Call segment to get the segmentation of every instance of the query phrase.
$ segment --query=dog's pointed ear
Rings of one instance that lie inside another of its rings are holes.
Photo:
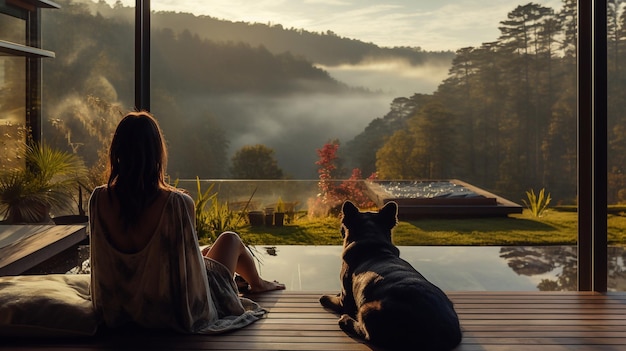
[[[396,202],[390,201],[385,204],[382,209],[379,210],[379,216],[383,219],[386,226],[390,229],[396,226],[398,220],[397,219],[398,207]]]
[[[359,209],[350,201],[345,201],[342,207],[342,211],[344,218],[350,218],[354,216],[359,213]]]

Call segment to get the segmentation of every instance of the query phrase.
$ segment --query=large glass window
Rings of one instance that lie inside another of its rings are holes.
[[[364,178],[375,172],[383,179],[443,179],[458,178],[520,204],[529,190],[550,192],[553,204],[574,205],[576,200],[576,111],[575,2],[544,2],[522,6],[515,2],[479,5],[466,9],[477,16],[488,16],[484,22],[465,17],[457,21],[453,9],[466,6],[461,2],[436,5],[424,2],[398,2],[368,6],[290,4],[280,8],[246,6],[245,12],[229,1],[228,6],[215,3],[206,9],[181,2],[175,7],[154,1],[152,50],[153,111],[159,116],[172,141],[172,176],[184,178],[232,178],[227,166],[234,155],[244,147],[260,144],[271,149],[284,176],[299,179],[317,179],[316,150],[337,140],[341,166],[333,176],[347,179],[356,167]],[[455,18],[454,25],[441,25]],[[203,163],[189,162],[202,157]]]
[[[26,111],[25,107],[26,101],[26,58],[6,55],[0,53],[0,148],[2,156],[0,158],[0,170],[10,169],[23,166],[23,160],[20,156],[22,150],[21,145],[25,139]],[[26,21],[0,12],[0,40],[14,44],[26,45]]]
[[[43,106],[42,127],[45,141],[62,150],[79,154],[90,168],[91,182],[86,186],[91,187],[105,182],[106,152],[115,127],[122,113],[133,109],[134,83],[134,7],[125,7],[120,4],[108,4],[104,2],[77,2],[62,0],[57,2],[62,9],[42,13],[43,42],[45,47],[55,52],[56,58],[43,61]],[[86,189],[85,195],[89,195],[90,189]]]
[[[169,176],[193,192],[196,176],[205,184],[221,181],[222,195],[230,203],[245,203],[253,193],[259,209],[277,205],[278,200],[299,204],[299,210],[312,212],[313,205],[333,200],[329,212],[348,194],[368,197],[365,179],[409,183],[452,179],[517,209],[507,217],[518,226],[510,230],[518,241],[528,231],[546,234],[537,242],[528,238],[526,245],[560,244],[563,248],[558,255],[549,250],[502,250],[502,261],[521,275],[534,272],[533,280],[545,270],[557,270],[557,276],[536,284],[546,289],[575,289],[577,173],[576,38],[577,1],[543,1],[525,4],[498,1],[467,4],[462,1],[403,1],[354,5],[338,2],[290,2],[275,8],[265,3],[218,1],[205,8],[184,0],[172,4],[152,0],[151,33],[151,109],[164,128],[170,152]],[[63,10],[43,14],[45,43],[58,57],[45,63],[44,96],[44,136],[54,144],[81,154],[95,170],[103,171],[103,152],[119,115],[133,108],[134,68],[133,63],[134,1],[103,1],[88,3],[60,2]],[[610,161],[610,201],[619,201],[621,169],[618,160]],[[610,125],[609,145],[619,151],[620,125],[615,119]],[[293,198],[305,180],[309,185],[302,198]],[[227,190],[233,184],[222,180],[241,180],[236,191]],[[444,231],[444,219],[430,229]],[[534,205],[548,205],[548,211],[532,210]],[[544,263],[537,271],[525,268],[536,266],[538,260]],[[504,234],[498,245],[511,243]],[[619,80],[618,64],[612,79]],[[489,226],[491,218],[483,218],[483,225]],[[612,51],[619,58],[619,44]]]

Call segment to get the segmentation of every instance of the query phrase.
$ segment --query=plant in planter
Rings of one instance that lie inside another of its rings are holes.
[[[79,182],[86,174],[86,169],[81,159],[77,155],[54,149],[44,143],[38,144],[26,145],[24,154],[26,166],[22,169],[12,169],[0,173],[0,216],[3,216],[8,224],[23,223],[52,223],[50,216],[50,210],[69,210],[74,203],[73,194]]]
[[[274,225],[277,226],[283,226],[285,217],[285,204],[280,196],[277,201],[276,208],[276,210],[274,214]]]
[[[248,218],[250,225],[255,227],[264,225],[264,218],[265,216],[263,211],[255,210],[248,212]]]

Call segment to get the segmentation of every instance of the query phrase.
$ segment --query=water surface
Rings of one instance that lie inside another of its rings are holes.
[[[450,246],[399,246],[402,257],[410,263],[432,282],[447,291],[526,291],[549,290],[577,290],[576,246],[508,246],[504,247]],[[260,260],[259,269],[265,278],[278,280],[285,283],[289,290],[332,291],[340,289],[339,274],[342,248],[338,246],[255,246],[254,251]],[[626,291],[626,269],[624,265],[625,251],[623,247],[609,247],[609,290]]]

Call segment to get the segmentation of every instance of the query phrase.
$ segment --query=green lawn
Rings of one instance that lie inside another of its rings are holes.
[[[507,217],[463,219],[424,219],[408,221],[401,221],[394,231],[394,241],[396,245],[405,246],[438,245],[575,245],[577,240],[577,214],[573,208],[550,208],[541,219],[533,217],[526,211],[520,215],[511,215]],[[304,217],[282,227],[253,227],[247,226],[238,230],[245,242],[252,245],[342,245],[339,230],[339,219],[331,218],[311,220]],[[626,245],[626,214],[624,208],[614,208],[609,211],[608,226],[609,245]]]

